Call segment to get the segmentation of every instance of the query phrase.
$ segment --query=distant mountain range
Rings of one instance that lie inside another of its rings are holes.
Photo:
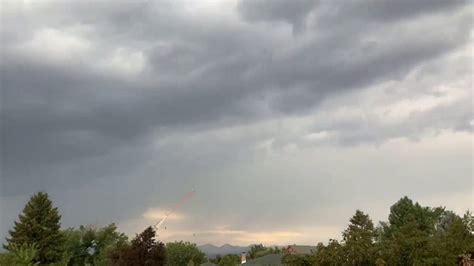
[[[225,244],[221,246],[217,246],[210,244],[206,244],[204,245],[198,246],[199,249],[209,257],[212,258],[218,256],[216,255],[221,255],[221,256],[229,254],[240,254],[243,252],[248,252],[249,249],[250,251],[250,246],[234,246],[229,244]]]

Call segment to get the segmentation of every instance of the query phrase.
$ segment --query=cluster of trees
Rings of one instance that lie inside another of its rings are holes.
[[[101,228],[97,228],[90,226],[83,226],[61,230],[60,223],[61,217],[57,208],[53,207],[47,193],[40,192],[31,197],[14,225],[13,229],[9,231],[10,236],[3,247],[9,252],[0,254],[0,265],[116,265],[138,266],[147,265],[164,265],[181,266],[190,263],[198,265],[208,260],[196,245],[188,242],[176,242],[164,244],[156,239],[156,231],[150,226],[130,241],[126,235],[118,232],[115,224],[111,224]]]
[[[375,226],[368,215],[359,210],[350,219],[349,225],[342,233],[342,241],[331,239],[326,246],[319,242],[313,255],[301,256],[291,255],[283,257],[283,262],[290,265],[457,265],[462,257],[474,255],[474,216],[468,211],[462,218],[453,212],[440,207],[435,208],[423,207],[404,196],[390,208],[388,221]]]
[[[313,254],[283,256],[282,263],[289,265],[456,265],[462,257],[474,256],[474,217],[469,211],[461,217],[453,212],[440,207],[435,208],[423,207],[404,196],[391,207],[388,221],[375,225],[367,214],[359,210],[351,217],[349,225],[342,233],[342,240],[329,239],[328,244],[318,243]],[[0,254],[0,265],[129,265],[133,266],[152,265],[199,265],[209,260],[193,243],[179,241],[165,244],[156,239],[156,233],[152,227],[147,228],[130,241],[126,235],[117,231],[114,223],[101,228],[83,226],[61,230],[59,210],[52,205],[47,193],[39,192],[32,197],[22,211],[3,247],[9,252]],[[260,244],[251,246],[248,256],[249,260],[270,254],[277,254],[282,252],[277,248],[268,248]],[[224,266],[240,264],[240,255],[225,255],[208,261]]]
[[[196,244],[192,243],[179,241],[180,242],[172,242],[166,244],[166,251],[168,255],[168,265],[186,265],[192,261],[192,264],[196,265],[200,265],[208,260],[203,252],[202,252],[197,248]]]
[[[241,259],[239,255],[231,254],[230,254],[223,256],[217,255],[216,258],[212,258],[209,260],[210,262],[220,266],[231,266],[240,265],[241,261]]]
[[[114,223],[98,229],[91,226],[81,226],[77,229],[71,228],[61,231],[64,242],[62,246],[63,256],[71,265],[84,265],[89,264],[102,265],[106,264],[109,260],[108,254],[114,250],[127,247],[128,245],[128,237],[122,233],[117,232],[117,228]]]
[[[277,254],[281,253],[281,252],[280,248],[276,247],[265,247],[263,244],[259,243],[261,244],[256,244],[251,246],[249,251],[248,253],[248,257],[249,259],[253,259],[257,258],[270,254]]]

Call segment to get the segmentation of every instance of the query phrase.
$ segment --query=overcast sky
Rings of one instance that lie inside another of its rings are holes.
[[[311,244],[338,237],[357,208],[366,211],[375,221],[386,220],[390,205],[406,194],[423,205],[444,206],[460,214],[473,207],[473,89],[472,83],[473,7],[470,1],[434,0],[402,0],[332,1],[328,0],[178,1],[13,1],[1,3],[1,126],[0,236],[2,240],[31,194],[41,190],[48,192],[61,213],[63,227],[91,224],[99,226],[114,222],[131,237],[153,223],[194,187],[197,194],[168,220],[159,238],[166,241],[181,239],[198,243],[231,244]]]

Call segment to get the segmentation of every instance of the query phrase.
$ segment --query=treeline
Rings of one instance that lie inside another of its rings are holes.
[[[432,208],[421,206],[407,197],[403,197],[390,208],[390,213],[387,221],[375,226],[368,215],[359,210],[351,217],[349,225],[342,233],[342,238],[340,242],[331,238],[326,245],[319,242],[313,254],[309,255],[289,255],[283,257],[282,262],[289,265],[474,265],[466,264],[474,254],[474,216],[468,211],[461,217],[453,212],[441,207]]]
[[[101,228],[96,228],[92,226],[83,226],[61,230],[60,223],[61,218],[58,209],[54,207],[47,193],[40,192],[31,197],[11,230],[3,247],[8,251],[0,254],[0,265],[4,266],[17,265],[108,265],[130,266],[157,265],[174,265],[178,266],[191,264],[198,265],[207,261],[204,253],[199,250],[195,244],[187,242],[174,242],[165,244],[156,239],[156,231],[150,226],[130,241],[125,234],[118,232],[115,224],[111,224]]]
[[[474,216],[468,211],[462,217],[442,207],[422,207],[405,196],[391,207],[388,221],[375,225],[367,214],[359,210],[351,217],[349,225],[342,233],[341,241],[330,239],[327,244],[318,243],[312,254],[300,255],[282,254],[282,264],[302,266],[307,265],[455,265],[474,256]],[[195,244],[187,242],[174,242],[166,244],[156,239],[156,233],[151,226],[130,240],[125,234],[118,232],[114,223],[104,227],[82,226],[75,228],[61,229],[59,211],[54,206],[46,193],[40,192],[31,197],[11,230],[3,247],[8,251],[0,254],[0,265],[129,265],[133,266],[154,265],[199,265],[208,261],[224,266],[241,264],[239,256],[229,255],[208,260]],[[248,254],[249,259],[282,252],[279,248],[267,248],[260,244],[252,246]]]

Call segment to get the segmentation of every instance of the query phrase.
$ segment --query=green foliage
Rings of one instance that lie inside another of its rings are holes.
[[[205,262],[206,258],[204,253],[200,251],[194,243],[186,242],[178,241],[180,242],[174,242],[166,244],[167,257],[168,265],[172,266],[176,266],[185,265],[191,260],[195,265],[199,265]]]
[[[240,265],[241,263],[241,261],[240,256],[236,255],[226,255],[222,257],[219,257],[219,259],[216,263],[220,266],[233,266]]]
[[[434,254],[423,261],[426,263],[444,265],[455,264],[457,261],[460,254],[469,254],[474,252],[474,236],[470,230],[469,217],[466,221],[466,219],[470,214],[469,212],[462,218],[451,212],[445,212],[441,217],[440,221],[436,227],[437,231],[433,236],[428,246],[430,254]]]
[[[220,263],[219,262],[222,258],[222,256],[220,255],[216,255],[216,257],[214,258],[209,258],[209,262],[216,264]]]
[[[13,258],[10,252],[3,252],[1,253],[0,254],[0,265],[6,265],[4,266],[10,265],[14,265]]]
[[[20,245],[12,244],[9,247],[9,252],[4,254],[0,260],[0,265],[19,265],[26,266],[39,265],[39,262],[34,262],[37,258],[38,254],[38,249],[36,244],[24,244]]]
[[[37,253],[33,261],[43,264],[47,264],[61,261],[63,243],[63,239],[60,230],[60,216],[57,208],[54,208],[49,198],[47,193],[39,192],[31,197],[30,201],[27,203],[19,217],[19,221],[15,221],[14,228],[9,231],[10,237],[6,239],[8,244],[4,246],[7,250],[13,251],[14,247],[20,247],[24,245],[34,245],[37,249]]]
[[[457,265],[461,255],[467,257],[474,252],[473,215],[468,211],[463,217],[439,207],[435,208],[423,207],[404,196],[391,207],[388,222],[381,222],[379,226],[375,228],[369,216],[358,210],[350,220],[348,227],[342,234],[343,240],[342,244],[335,240],[330,240],[327,246],[319,243],[315,251],[313,265]],[[297,261],[298,257],[286,258],[295,260],[294,265],[303,265],[302,262]]]
[[[102,228],[98,229],[91,227],[80,226],[77,230],[70,228],[62,231],[65,240],[64,249],[66,252],[63,256],[63,261],[66,261],[69,255],[68,265],[82,265],[86,264],[103,265],[109,265],[109,253],[113,250],[127,245],[128,237],[122,233],[117,232],[117,228],[115,224],[110,224]]]
[[[261,252],[266,250],[266,249],[263,244],[256,244],[251,246],[249,252],[248,251],[248,256],[250,259],[254,259],[261,255]],[[260,253],[260,254],[257,255],[257,253]]]
[[[374,251],[374,241],[375,235],[374,226],[372,221],[369,216],[365,214],[361,211],[357,210],[354,216],[350,219],[350,223],[347,229],[343,232],[343,236],[344,246],[343,252],[347,262],[351,265],[373,265],[375,260],[373,255]]]
[[[251,246],[249,251],[248,254],[248,258],[251,259],[255,259],[260,257],[265,256],[269,254],[277,254],[281,253],[281,250],[277,247],[266,247],[262,244],[256,244]]]
[[[343,246],[336,240],[330,239],[328,244],[326,247],[323,243],[318,243],[315,253],[315,259],[314,261],[315,265],[328,265],[326,266],[335,265],[342,265],[346,264],[345,255],[343,250]]]
[[[0,265],[13,265],[11,254],[8,252],[1,252],[0,255]]]
[[[61,260],[57,263],[53,264],[59,266],[64,266],[71,265],[71,263],[70,263],[73,257],[73,255],[68,251],[64,251],[62,255]],[[72,265],[74,265],[73,263]],[[100,265],[99,263],[98,265]]]
[[[279,247],[275,246],[276,247],[271,247],[268,249],[270,254],[280,254],[282,251]]]
[[[379,232],[381,233],[380,240],[378,247],[378,257],[382,258],[389,264],[401,264],[405,265],[422,264],[432,260],[433,256],[430,251],[430,241],[433,241],[433,236],[436,230],[436,225],[440,219],[442,214],[445,212],[443,208],[436,208],[422,207],[405,196],[392,206],[388,223],[383,225]]]
[[[472,235],[474,234],[474,215],[469,211],[467,211],[464,215],[462,219],[469,233]]]
[[[461,259],[467,260],[474,255],[474,216],[469,211],[462,217],[440,207],[435,208],[423,207],[404,196],[391,207],[388,222],[381,222],[376,228],[368,215],[359,210],[351,217],[349,225],[342,233],[342,242],[330,239],[327,246],[319,242],[313,254],[284,255],[281,262],[287,265],[414,265],[457,265]],[[99,229],[82,226],[77,229],[70,228],[60,232],[60,216],[56,207],[54,208],[46,193],[39,192],[32,197],[23,210],[7,238],[6,253],[0,253],[0,265],[121,265],[141,266],[146,265],[198,265],[206,261],[205,255],[192,243],[182,241],[164,244],[156,240],[153,228],[149,227],[129,242],[125,235],[118,232],[114,223]],[[258,244],[251,247],[248,255],[249,259],[282,252],[278,247],[268,247]],[[210,260],[219,265],[240,265],[240,255],[228,255]]]
[[[282,263],[289,266],[309,266],[316,265],[316,257],[313,255],[287,255],[282,258]]]
[[[166,251],[165,246],[161,241],[156,241],[155,236],[155,230],[150,226],[132,240],[130,245],[123,246],[118,248],[114,250],[110,253],[111,264],[114,265],[134,266],[153,265],[165,265],[166,261]]]

